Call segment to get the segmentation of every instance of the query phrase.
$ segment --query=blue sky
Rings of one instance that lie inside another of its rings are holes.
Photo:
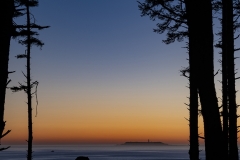
[[[179,82],[175,82],[176,78],[180,81],[185,80],[180,75],[179,69],[183,66],[187,66],[185,49],[180,48],[186,44],[182,43],[177,43],[167,46],[161,42],[166,37],[152,32],[156,22],[150,21],[148,17],[141,17],[136,0],[118,2],[109,0],[99,1],[72,1],[60,0],[56,2],[44,0],[40,2],[39,7],[32,9],[37,23],[43,25],[49,25],[52,27],[39,32],[39,37],[45,44],[41,50],[33,46],[32,62],[33,72],[33,76],[40,81],[44,78],[49,81],[48,83],[52,85],[56,83],[63,83],[67,85],[75,83],[79,85],[83,83],[103,83],[107,85],[129,85],[139,87],[148,87],[148,85],[160,85],[164,79],[174,78],[174,84]],[[10,69],[15,70],[17,64],[22,65],[23,60],[15,60],[11,63],[12,58],[10,60]],[[17,43],[11,50],[11,56],[15,56],[14,52],[20,52],[15,50],[20,47]],[[16,74],[14,76],[20,77],[20,75]],[[118,84],[110,84],[114,82]]]

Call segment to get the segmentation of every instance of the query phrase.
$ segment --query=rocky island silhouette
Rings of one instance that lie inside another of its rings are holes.
[[[168,144],[161,142],[152,142],[148,140],[147,142],[126,142],[123,144],[121,145],[134,146],[159,146],[162,145],[160,146],[164,145],[168,145]]]

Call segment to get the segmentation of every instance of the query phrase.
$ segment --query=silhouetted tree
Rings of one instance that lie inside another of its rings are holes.
[[[222,117],[222,122],[223,140],[223,154],[224,159],[228,159],[229,146],[228,145],[228,135],[229,125],[228,116],[229,118],[228,111],[228,100],[227,81],[227,62],[226,53],[222,51],[221,51],[218,53],[222,55],[222,59],[218,61],[221,65],[222,69],[221,68],[222,77],[222,81],[220,81],[222,85],[222,100],[221,98],[222,105],[218,108],[222,108],[222,110],[220,113],[220,114]],[[215,13],[217,14],[219,13],[217,12],[222,9],[222,1],[220,0],[221,1],[215,0],[217,1],[213,1],[213,10],[216,11]],[[223,49],[222,40],[222,38],[223,28],[226,28],[224,27],[222,27],[222,31],[221,31],[215,35],[217,35],[221,36],[220,40],[219,41],[215,46],[217,48]],[[222,21],[223,23],[223,14],[221,14],[221,18],[217,18],[220,20],[221,24],[221,26],[223,26]]]
[[[217,98],[215,89],[214,78],[213,51],[213,42],[212,19],[212,7],[211,0],[200,1],[192,0],[177,1],[167,0],[145,0],[145,3],[140,3],[139,7],[142,12],[142,15],[147,15],[154,20],[156,18],[160,19],[162,23],[157,23],[158,29],[153,30],[159,33],[167,32],[167,40],[163,42],[172,42],[176,39],[178,40],[187,36],[189,39],[189,54],[190,72],[190,76],[197,87],[200,99],[202,109],[202,113],[204,121],[204,125],[206,160],[221,159],[222,155],[223,148],[222,147],[222,130]],[[195,154],[194,158],[191,155],[197,151],[192,152],[190,147],[190,156],[191,159],[199,159]],[[185,10],[182,10],[183,6],[185,6]],[[187,29],[183,31],[181,27]],[[195,138],[198,136],[195,132]],[[190,144],[191,142],[191,134],[190,136]],[[191,109],[191,102],[190,104],[190,111]],[[192,144],[196,146],[199,144]],[[191,128],[191,122],[189,127]],[[192,127],[198,127],[196,125]]]
[[[1,24],[0,35],[1,35],[0,42],[0,51],[1,55],[0,62],[0,76],[1,74],[0,83],[0,139],[2,138],[10,132],[10,130],[9,130],[5,133],[3,133],[5,126],[4,116],[6,88],[8,84],[11,81],[8,81],[8,76],[9,72],[8,69],[9,51],[11,38],[13,31],[13,26],[12,21],[14,14],[14,0],[2,0],[0,3],[2,7],[0,11],[0,20]],[[0,151],[9,148],[9,147],[5,148],[1,148]]]
[[[19,82],[20,86],[11,88],[14,92],[23,90],[25,91],[27,95],[28,113],[28,138],[27,143],[28,141],[27,159],[30,160],[32,159],[32,143],[33,139],[32,122],[32,95],[37,92],[32,92],[32,87],[37,87],[38,83],[38,81],[32,81],[31,78],[30,56],[31,54],[31,46],[34,45],[41,47],[45,44],[33,36],[38,35],[38,33],[34,31],[31,30],[34,29],[42,29],[50,27],[48,26],[40,26],[35,24],[35,22],[31,22],[30,18],[31,14],[29,10],[30,7],[34,7],[38,5],[38,1],[36,0],[18,0],[19,6],[25,6],[27,21],[26,25],[17,25],[16,28],[22,27],[20,28],[22,28],[18,34],[17,35],[17,36],[21,36],[25,38],[26,39],[20,40],[19,39],[19,43],[26,46],[26,53],[24,54],[17,55],[17,58],[26,58],[27,60],[27,64],[26,66],[27,70],[27,74],[23,73],[25,77],[27,80],[26,85],[20,83]]]
[[[215,89],[214,78],[213,52],[213,41],[212,18],[212,7],[211,0],[200,1],[192,0],[185,0],[186,6],[187,14],[189,37],[189,52],[191,57],[190,60],[190,64],[192,61],[192,68],[195,67],[194,71],[196,74],[197,85],[199,93],[200,100],[202,108],[202,113],[204,122],[205,144],[206,159],[214,160],[223,158],[222,137],[222,132],[220,116],[218,107],[218,103]],[[204,8],[204,11],[201,9]]]
[[[193,73],[192,72],[190,67],[184,68],[186,69],[181,70],[182,74],[182,76],[187,77],[189,81],[189,89],[190,93],[189,98],[189,104],[185,104],[190,107],[188,108],[189,112],[189,119],[187,119],[189,122],[190,137],[189,139],[190,147],[189,152],[190,160],[199,160],[199,142],[198,137],[202,138],[204,137],[199,136],[198,129],[198,117],[199,113],[198,104],[198,91],[196,83],[196,80],[193,79],[196,78],[195,74]],[[191,72],[191,74],[189,73]]]
[[[221,1],[217,1],[214,5],[216,10],[222,9],[222,18],[220,18],[222,26],[222,31],[219,33],[217,34],[221,36],[221,41],[215,46],[222,49],[222,52],[219,54],[222,54],[221,67],[222,65],[222,82],[221,80],[222,86],[222,114],[223,120],[222,124],[223,128],[223,141],[224,155],[224,159],[228,159],[229,145],[229,123],[228,98],[228,83],[227,64],[227,59],[226,36],[227,31],[226,30],[228,27],[226,25],[227,20],[225,6],[224,8]]]
[[[233,1],[226,0],[222,0],[223,6],[222,13],[223,11],[223,31],[222,36],[223,48],[223,52],[225,52],[227,61],[227,66],[228,86],[228,90],[229,110],[229,159],[234,160],[238,160],[239,158],[238,153],[238,149],[237,138],[238,140],[237,133],[237,110],[236,97],[235,82],[235,78],[234,49],[234,32],[236,25],[234,25],[233,5]]]
[[[234,11],[233,8],[236,4],[240,3],[235,1],[222,0],[222,53],[225,58],[226,64],[225,68],[227,72],[226,77],[227,75],[227,85],[229,112],[229,159],[233,160],[237,160],[239,159],[238,155],[237,136],[237,108],[236,100],[235,79],[235,69],[234,58],[234,32],[239,26],[239,25],[236,18],[236,22],[234,19],[240,15],[234,15]],[[237,3],[232,3],[235,2]]]
[[[236,98],[235,83],[235,79],[234,57],[234,51],[235,51],[240,49],[234,49],[234,42],[235,38],[234,35],[236,29],[240,27],[238,20],[240,14],[239,11],[240,2],[237,0],[230,1],[224,0],[215,2],[215,9],[222,11],[222,18],[220,19],[222,26],[222,30],[219,34],[221,38],[220,42],[216,46],[222,49],[222,78],[223,76],[222,85],[222,94],[223,112],[222,110],[223,116],[223,123],[224,145],[224,151],[228,156],[229,159],[234,160],[238,160],[237,131],[237,109]],[[238,35],[236,38],[240,37]]]
[[[221,36],[221,39],[217,45],[216,43],[216,47],[222,49],[222,52],[219,53],[222,55],[222,60],[219,60],[220,64],[221,62],[222,70],[222,82],[221,80],[222,86],[222,106],[221,104],[222,110],[222,123],[223,129],[222,127],[223,133],[223,149],[224,159],[228,159],[229,145],[229,120],[228,101],[228,83],[227,64],[227,60],[226,35],[227,31],[226,33],[227,26],[226,28],[226,12],[225,8],[222,7],[222,2],[218,1],[216,2],[214,2],[214,9],[217,10],[222,9],[222,18],[218,18],[221,20],[222,27],[222,31],[217,34]]]
[[[147,0],[143,3],[139,2],[139,8],[142,12],[142,16],[148,15],[153,20],[158,19],[162,22],[157,24],[158,29],[154,29],[154,32],[161,34],[167,31],[167,39],[162,42],[168,44],[172,43],[176,40],[181,41],[185,38],[188,38],[188,27],[186,13],[186,8],[184,2],[182,1],[175,2],[175,4],[171,3],[174,1],[168,0],[155,1],[153,0]],[[181,71],[183,75],[189,79],[189,87],[190,91],[189,104],[189,117],[190,139],[189,140],[190,144],[189,155],[191,160],[199,160],[199,145],[198,136],[199,138],[198,129],[198,94],[196,80],[196,72],[194,72],[195,69],[191,60],[189,59],[189,67]],[[192,57],[191,51],[189,49],[189,58]],[[189,76],[186,75],[189,74]]]

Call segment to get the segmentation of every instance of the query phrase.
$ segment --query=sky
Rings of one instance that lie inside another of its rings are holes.
[[[152,21],[147,17],[142,17],[136,0],[123,0],[119,1],[111,0],[57,0],[41,0],[38,7],[31,9],[37,24],[52,26],[48,29],[41,30],[38,37],[46,44],[41,48],[32,47],[31,63],[32,81],[39,81],[38,92],[38,113],[35,118],[36,106],[36,96],[33,97],[33,144],[65,144],[110,143],[120,144],[129,141],[159,141],[171,144],[188,144],[189,134],[188,122],[185,118],[189,118],[187,107],[184,103],[188,103],[188,80],[181,76],[180,70],[188,66],[187,55],[184,42],[167,45],[162,42],[166,37],[165,33],[161,35],[153,32],[158,21]],[[14,93],[8,90],[6,96],[5,120],[7,121],[5,129],[11,129],[11,133],[2,140],[2,144],[26,144],[28,127],[27,122],[27,97],[24,92]],[[26,72],[26,60],[14,57],[25,52],[25,48],[16,42],[18,40],[11,40],[9,71],[17,71],[9,76],[12,81],[8,86],[13,86],[26,81],[21,71]],[[220,89],[220,76],[215,79],[218,95],[221,96]],[[202,118],[199,117],[200,132],[203,136]],[[216,53],[216,70],[220,69],[217,60],[221,57]],[[14,20],[23,24],[26,18]]]

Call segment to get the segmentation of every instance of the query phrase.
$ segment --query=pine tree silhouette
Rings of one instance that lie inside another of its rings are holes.
[[[10,88],[15,92],[24,90],[27,95],[28,115],[28,138],[27,143],[28,141],[27,159],[30,160],[32,159],[32,143],[33,139],[32,120],[32,96],[33,94],[37,94],[37,90],[36,89],[33,93],[32,89],[35,88],[37,89],[38,83],[38,81],[32,81],[31,76],[31,68],[30,64],[31,50],[31,46],[35,45],[36,46],[41,47],[45,44],[44,43],[34,36],[38,35],[37,31],[33,31],[33,29],[37,29],[39,30],[50,27],[48,26],[40,26],[31,21],[30,15],[31,16],[32,15],[29,10],[30,7],[34,7],[38,5],[38,1],[36,0],[18,0],[19,6],[24,7],[22,10],[26,11],[25,12],[24,14],[26,15],[27,19],[26,25],[18,25],[14,26],[17,28],[21,28],[19,32],[16,32],[16,36],[20,36],[24,38],[25,39],[19,40],[19,43],[26,46],[26,53],[24,54],[17,55],[17,58],[26,58],[27,62],[26,68],[27,72],[26,75],[24,72],[23,74],[26,79],[26,84],[19,83],[19,86],[17,86]]]
[[[221,55],[222,53],[222,60],[220,60],[222,67],[222,107],[223,123],[224,145],[225,159],[237,160],[239,159],[238,155],[237,134],[238,130],[237,123],[237,107],[236,100],[235,79],[236,81],[235,75],[234,52],[240,49],[234,49],[234,40],[239,37],[238,35],[235,39],[234,34],[235,32],[240,26],[239,22],[237,20],[240,14],[240,2],[236,0],[230,1],[224,0],[214,2],[215,10],[222,12],[222,17],[220,21],[222,25],[222,31],[217,34],[221,37],[219,43],[215,46],[222,49]]]
[[[8,69],[9,51],[10,43],[14,28],[13,27],[12,20],[14,16],[15,9],[14,8],[14,0],[2,0],[1,2],[1,6],[3,7],[0,11],[0,21],[2,25],[1,26],[0,33],[1,37],[0,42],[0,50],[1,54],[0,63],[0,72],[1,76],[0,81],[0,140],[10,132],[10,130],[7,130],[4,134],[4,132],[6,121],[4,121],[5,100],[7,84],[8,85],[9,84],[11,80],[8,80],[8,74],[13,72],[9,72]],[[1,151],[6,149],[10,147],[6,147],[4,148],[0,148],[0,152]],[[7,8],[8,9],[3,9],[3,8]]]
[[[153,20],[157,19],[161,21],[157,25],[157,29],[154,29],[154,31],[161,34],[167,31],[167,39],[163,41],[168,44],[173,42],[176,40],[181,41],[184,37],[188,38],[189,60],[189,71],[190,93],[190,101],[189,108],[190,112],[190,150],[189,152],[191,160],[197,160],[199,159],[197,151],[198,149],[197,128],[197,100],[191,100],[191,97],[196,97],[195,94],[198,93],[199,95],[201,106],[201,111],[204,121],[204,133],[205,145],[206,159],[210,159],[210,160],[223,158],[223,145],[222,140],[223,138],[221,122],[217,98],[215,88],[214,80],[213,49],[213,39],[212,16],[212,1],[210,0],[201,1],[193,0],[181,0],[177,1],[167,0],[161,0],[157,1],[153,0],[145,0],[145,3],[139,3],[139,8],[142,12],[142,16],[148,16]],[[192,133],[195,136],[191,136]],[[194,127],[195,131],[193,133]]]

